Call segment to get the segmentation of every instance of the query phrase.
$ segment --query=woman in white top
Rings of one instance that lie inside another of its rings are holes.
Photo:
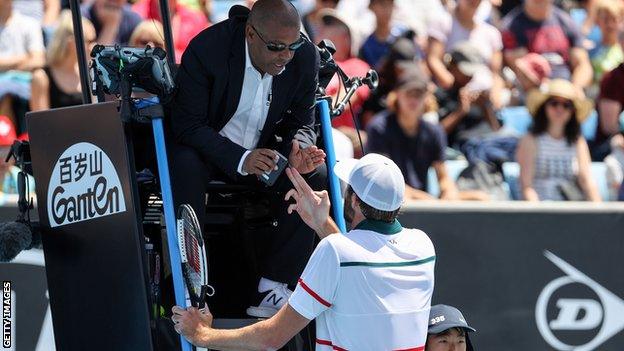
[[[500,93],[504,84],[500,74],[502,67],[502,42],[501,33],[493,26],[477,18],[476,14],[482,0],[458,0],[455,8],[451,14],[445,12],[433,19],[428,29],[427,63],[438,86],[444,89],[450,88],[454,84],[454,79],[444,63],[444,55],[451,52],[458,43],[467,41],[478,47],[485,62],[487,62],[492,73],[493,82],[490,97],[495,108],[502,107]]]
[[[527,107],[534,119],[530,132],[522,138],[518,146],[516,157],[520,167],[520,185],[523,198],[529,201],[552,200],[566,200],[578,188],[586,200],[597,202],[601,201],[597,188],[591,176],[591,161],[588,146],[581,134],[580,125],[592,110],[592,102],[579,96],[577,89],[568,81],[556,78],[542,88],[530,91],[527,97]]]

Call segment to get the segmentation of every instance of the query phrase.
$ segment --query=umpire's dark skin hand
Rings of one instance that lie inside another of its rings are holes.
[[[243,163],[243,171],[252,174],[259,175],[277,168],[277,163],[278,157],[276,152],[270,149],[254,149],[246,158]]]

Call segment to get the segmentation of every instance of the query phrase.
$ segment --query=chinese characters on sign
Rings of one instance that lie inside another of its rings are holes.
[[[125,203],[118,175],[113,164],[105,152],[95,145],[83,142],[75,144],[65,150],[55,165],[48,188],[48,211],[51,227],[88,220],[125,211]]]

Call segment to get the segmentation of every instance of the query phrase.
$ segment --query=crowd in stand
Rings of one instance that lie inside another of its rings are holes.
[[[364,76],[371,67],[380,74],[379,88],[372,92],[363,87],[354,95],[344,113],[333,120],[338,158],[373,152],[387,155],[403,170],[409,199],[480,200],[515,199],[534,200],[623,200],[624,156],[624,118],[620,118],[624,105],[624,1],[618,0],[299,0],[294,2],[301,14],[302,30],[314,42],[329,38],[336,46],[335,60],[348,76]],[[81,104],[81,90],[72,23],[66,0],[0,0],[0,114],[14,135],[25,134],[25,112]],[[95,43],[165,47],[158,0],[87,0],[82,3],[84,39],[88,51]],[[180,62],[185,48],[196,34],[227,16],[214,8],[225,0],[169,0],[176,61]],[[336,76],[325,90],[336,100],[346,92]]]

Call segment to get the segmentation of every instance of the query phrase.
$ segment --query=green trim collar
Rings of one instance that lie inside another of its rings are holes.
[[[367,230],[376,232],[381,234],[388,235],[393,235],[399,233],[404,229],[397,219],[390,223],[385,222],[376,220],[371,220],[365,219],[358,224],[354,229],[357,230]]]

